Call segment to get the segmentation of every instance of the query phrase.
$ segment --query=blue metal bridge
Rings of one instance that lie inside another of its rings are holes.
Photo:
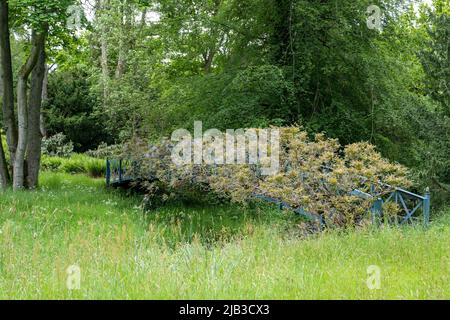
[[[395,203],[401,208],[402,214],[399,221],[395,221],[399,224],[413,223],[420,219],[425,226],[429,225],[431,198],[428,188],[423,196],[400,188],[393,187],[387,184],[381,183],[388,192],[380,193],[375,192],[372,187],[371,193],[367,193],[357,189],[353,190],[350,194],[354,196],[368,200],[371,200],[372,205],[370,209],[370,214],[375,224],[383,218],[383,206],[387,203]],[[132,170],[133,161],[122,159],[111,160],[107,159],[106,182],[108,186],[119,187],[132,183],[135,179],[132,174]],[[276,204],[281,209],[291,210],[291,211],[310,220],[319,222],[321,226],[325,226],[325,220],[323,215],[308,212],[301,208],[294,208],[281,200],[254,193],[254,198],[270,203]],[[327,171],[333,168],[324,167]]]

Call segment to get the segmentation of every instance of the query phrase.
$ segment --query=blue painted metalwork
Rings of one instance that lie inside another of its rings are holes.
[[[108,186],[115,186],[125,184],[134,180],[135,180],[131,172],[131,162],[127,160],[119,159],[121,160],[115,160],[107,159],[107,172],[106,181]]]
[[[306,218],[313,221],[318,221],[323,228],[324,225],[324,221],[322,216],[318,214],[315,214],[307,212],[304,208],[299,208],[295,209],[288,204],[284,202],[274,198],[265,196],[263,195],[255,194],[253,196],[255,199],[259,199],[264,201],[278,205],[280,210],[286,209],[292,211],[297,214]]]
[[[374,197],[370,194],[364,192],[357,189],[356,189],[351,192],[350,191],[350,195],[358,197],[364,199],[368,200],[373,198]]]
[[[370,210],[371,217],[374,224],[378,224],[384,217],[383,212],[383,206],[390,202],[395,202],[404,213],[399,223],[404,224],[413,221],[417,212],[421,211],[423,216],[423,222],[426,227],[429,223],[430,217],[431,196],[428,187],[425,195],[419,195],[400,188],[396,188],[384,183],[379,184],[386,188],[386,192],[376,193],[375,188],[372,184],[369,193],[356,189],[350,192],[351,195],[367,200],[372,200],[373,204]],[[106,172],[106,182],[108,186],[118,186],[135,180],[132,174],[132,167],[139,165],[123,159],[117,160],[107,159]],[[278,205],[280,209],[285,209],[290,210],[310,220],[319,221],[322,227],[324,225],[324,216],[317,214],[308,212],[302,208],[293,208],[283,201],[263,195],[254,194],[254,198]],[[324,170],[328,172],[333,169],[324,166]],[[365,183],[368,178],[361,177]],[[302,174],[302,179],[306,174]]]
[[[425,226],[428,226],[430,218],[431,197],[431,196],[429,188],[427,188],[424,201],[423,204],[424,218],[424,222]]]
[[[373,205],[370,210],[371,211],[372,221],[373,224],[378,225],[380,222],[382,216],[383,206],[383,201],[381,198],[377,198],[374,202]]]
[[[107,159],[106,168],[106,182],[108,186],[110,185],[111,181],[111,167],[109,159]]]
[[[419,195],[400,188],[395,188],[385,184],[383,185],[391,190],[385,193],[373,194],[374,204],[371,210],[372,214],[376,213],[379,218],[383,218],[383,206],[388,203],[394,203],[399,206],[404,215],[401,217],[400,224],[405,224],[414,220],[417,212],[421,211],[422,213],[424,225],[428,225],[430,213],[430,194],[428,188],[425,195]]]

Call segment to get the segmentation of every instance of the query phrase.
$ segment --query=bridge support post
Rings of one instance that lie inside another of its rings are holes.
[[[120,159],[119,162],[119,182],[122,182],[122,159]]]
[[[380,222],[383,210],[383,201],[381,198],[377,198],[374,203],[371,209],[372,222],[374,225],[378,225]]]
[[[424,221],[424,225],[427,226],[429,225],[430,213],[430,203],[431,197],[429,188],[427,188],[426,191],[425,198],[423,201],[423,209]]]
[[[107,159],[106,166],[106,180],[107,186],[110,186],[111,178],[111,168],[110,161],[111,160]]]

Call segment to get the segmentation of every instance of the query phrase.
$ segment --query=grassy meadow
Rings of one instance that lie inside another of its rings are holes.
[[[441,212],[429,229],[414,227],[370,229],[344,232],[328,231],[319,235],[302,237],[297,225],[299,221],[291,213],[263,207],[245,209],[229,206],[170,205],[145,214],[140,207],[140,198],[120,191],[106,189],[103,179],[95,179],[82,175],[70,175],[65,173],[43,172],[41,180],[41,189],[31,192],[0,194],[0,299],[432,299],[450,299],[450,212]],[[80,290],[67,290],[67,269],[73,265],[79,266],[81,273]],[[380,289],[371,290],[367,286],[367,268],[371,265],[378,265],[381,271]]]

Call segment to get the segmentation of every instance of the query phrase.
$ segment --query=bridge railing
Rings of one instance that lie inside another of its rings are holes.
[[[131,170],[132,161],[125,159],[106,159],[106,179],[107,185],[119,184],[127,181],[134,180],[132,175]]]
[[[384,217],[383,208],[386,203],[394,203],[399,207],[403,214],[396,217],[401,219],[394,222],[401,224],[412,222],[418,218],[418,213],[421,211],[423,224],[428,226],[430,219],[431,196],[428,187],[424,195],[419,195],[400,188],[393,188],[393,191],[386,194],[373,195],[374,202],[371,210],[374,220],[378,220]]]
[[[373,204],[370,210],[373,222],[379,222],[381,218],[389,219],[391,218],[384,215],[383,208],[387,203],[394,203],[400,208],[401,214],[395,217],[401,220],[394,223],[403,224],[416,221],[420,211],[422,214],[422,222],[426,227],[429,223],[430,219],[431,201],[431,195],[428,187],[423,196],[397,187],[392,186],[381,181],[378,181],[378,185],[382,187],[384,190],[380,192],[375,192],[375,187],[372,185],[369,193],[364,192],[357,189],[353,190],[350,194],[364,199],[371,200]],[[334,169],[324,165],[324,170],[330,172]],[[367,182],[367,177],[358,176],[363,182]]]

